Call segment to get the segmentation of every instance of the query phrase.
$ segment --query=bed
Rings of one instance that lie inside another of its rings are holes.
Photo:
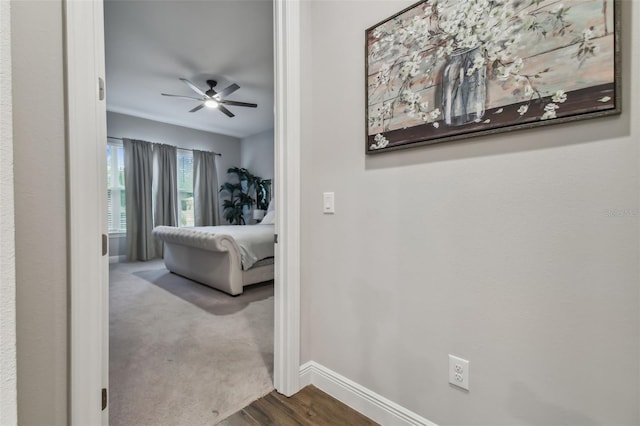
[[[180,227],[157,226],[153,231],[154,237],[162,241],[164,246],[164,260],[167,270],[232,295],[242,294],[244,286],[274,279],[274,224],[264,224],[237,226]]]

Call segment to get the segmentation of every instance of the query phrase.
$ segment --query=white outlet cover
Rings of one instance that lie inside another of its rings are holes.
[[[449,383],[462,389],[469,390],[469,361],[453,355],[449,354]]]

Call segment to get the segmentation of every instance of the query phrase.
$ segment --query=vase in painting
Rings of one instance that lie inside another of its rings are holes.
[[[460,49],[454,50],[448,58],[443,71],[441,87],[442,87],[442,109],[443,119],[447,125],[459,126],[480,120],[484,114],[487,94],[486,81],[486,67],[483,65],[479,67],[474,67],[477,58],[484,53],[480,47]]]

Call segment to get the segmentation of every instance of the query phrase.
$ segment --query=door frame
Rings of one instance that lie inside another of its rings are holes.
[[[0,384],[0,424],[17,425],[17,365],[16,342],[16,291],[14,197],[13,125],[11,35],[11,2],[0,1],[0,287],[0,346],[0,373],[2,377]]]
[[[108,413],[101,410],[101,389],[107,386],[104,365],[108,365],[108,324],[104,320],[108,303],[108,282],[103,275],[108,256],[102,256],[102,234],[107,234],[103,218],[104,202],[102,176],[106,161],[106,103],[99,100],[98,78],[104,79],[104,33],[103,0],[64,0],[65,31],[65,69],[67,126],[68,226],[70,312],[69,385],[70,424],[78,426],[108,424]],[[274,322],[274,385],[277,391],[289,396],[299,391],[300,339],[300,270],[299,263],[300,227],[300,0],[274,0],[275,150],[275,176],[278,188],[274,195],[277,207],[276,232],[280,237],[275,251]]]

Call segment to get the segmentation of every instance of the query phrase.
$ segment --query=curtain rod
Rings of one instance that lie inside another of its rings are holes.
[[[124,139],[122,138],[107,136],[108,139],[120,140],[121,141]],[[223,154],[211,151],[209,152],[211,152],[217,156],[223,156],[221,155]],[[191,149],[189,149],[177,147],[175,148],[180,149],[191,151],[194,151]]]

